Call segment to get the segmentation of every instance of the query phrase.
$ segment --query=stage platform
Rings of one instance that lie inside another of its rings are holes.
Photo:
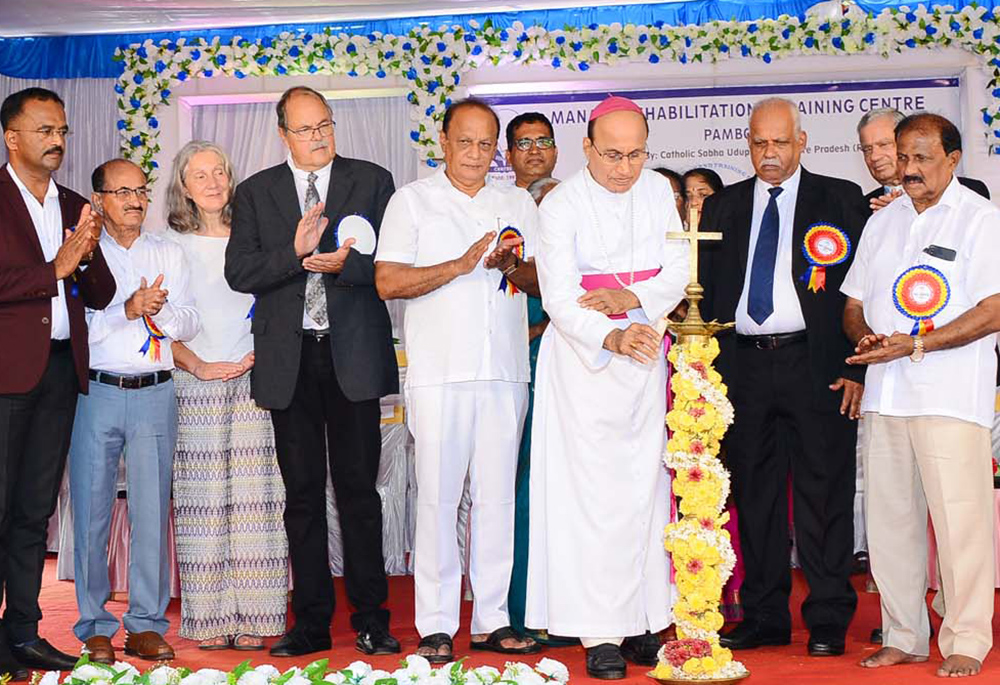
[[[811,658],[806,655],[807,634],[796,611],[792,645],[779,648],[765,648],[736,654],[751,670],[751,678],[744,682],[760,685],[770,684],[847,685],[868,683],[880,685],[916,685],[942,682],[934,675],[940,656],[934,644],[930,662],[872,670],[859,668],[856,662],[876,649],[866,641],[879,620],[878,595],[863,592],[863,577],[856,577],[859,594],[859,609],[849,632],[846,655],[834,658]],[[41,600],[44,616],[40,633],[57,647],[76,654],[81,646],[70,630],[77,617],[73,583],[56,580],[55,557],[50,557],[47,561]],[[174,599],[167,614],[172,624],[167,637],[178,655],[174,665],[195,669],[203,667],[229,669],[248,658],[255,664],[270,663],[282,670],[293,665],[304,666],[310,659],[273,658],[266,652],[200,651],[195,643],[177,637],[180,603]],[[354,635],[350,628],[342,581],[336,579],[338,608],[332,626],[333,650],[316,656],[329,658],[331,667],[342,667],[358,659],[390,671],[396,668],[399,657],[366,657],[354,650]],[[413,624],[413,593],[412,576],[390,577],[391,632],[401,641],[405,653],[414,653],[418,640]],[[467,656],[466,665],[475,666],[486,664],[502,667],[508,659],[500,655],[488,656],[468,650],[468,625],[471,603],[463,602],[463,628],[456,637],[456,656]],[[582,647],[548,648],[542,655],[561,661],[570,668],[571,683],[598,683],[586,677]],[[982,674],[972,682],[1000,683],[1000,654],[994,652],[987,660]],[[793,596],[797,607],[804,596],[805,586],[801,574],[795,573]],[[646,669],[630,665],[628,683],[654,682],[643,677]],[[109,609],[119,618],[125,609],[124,602],[110,602]],[[124,633],[119,632],[112,641],[121,656]],[[519,660],[534,664],[541,656],[534,655]],[[994,618],[994,636],[1000,632],[1000,619]],[[142,671],[145,667],[143,662],[129,658]]]

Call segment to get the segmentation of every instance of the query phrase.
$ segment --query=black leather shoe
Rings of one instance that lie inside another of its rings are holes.
[[[588,676],[598,679],[608,680],[625,678],[627,665],[622,655],[621,649],[615,644],[605,643],[586,649],[586,668]]]
[[[807,647],[809,655],[817,657],[834,656],[839,656],[844,654],[845,650],[845,631],[839,629],[826,627],[814,627],[811,632]]]
[[[390,634],[387,629],[381,626],[373,626],[360,631],[358,634],[355,645],[356,650],[367,655],[384,655],[401,653],[401,646],[399,641]]]
[[[883,633],[881,628],[873,628],[870,634],[869,643],[877,645],[882,645],[883,641]]]
[[[29,670],[15,661],[5,662],[0,661],[0,676],[9,675],[10,682],[16,682],[27,681],[29,677]]]
[[[80,658],[59,651],[44,639],[38,639],[33,642],[20,646],[11,645],[10,650],[16,661],[28,667],[41,670],[52,671],[58,670],[63,671],[72,670]]]
[[[284,635],[270,649],[270,655],[280,657],[295,657],[321,651],[327,651],[331,649],[332,643],[329,635],[324,636],[316,634],[310,634],[303,630],[297,630],[293,628]]]
[[[782,646],[790,644],[790,630],[785,630],[770,628],[763,625],[745,620],[730,632],[720,637],[720,645],[733,650],[743,650],[752,649],[762,646]]]
[[[658,662],[658,653],[662,645],[659,636],[648,632],[643,635],[626,638],[623,642],[620,649],[622,657],[637,665],[646,666],[656,666]]]

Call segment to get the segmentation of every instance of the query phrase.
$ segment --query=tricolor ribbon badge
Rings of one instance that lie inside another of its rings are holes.
[[[813,225],[808,229],[803,242],[803,254],[810,265],[800,279],[807,284],[808,290],[815,292],[825,290],[826,278],[826,268],[842,263],[849,257],[851,249],[850,239],[843,230],[831,224],[825,223],[818,223]]]
[[[153,362],[158,362],[161,360],[161,341],[166,337],[156,324],[148,315],[144,315],[142,319],[147,331],[147,339],[139,350],[140,354],[149,356]]]
[[[501,245],[504,240],[513,239],[521,239],[521,243],[512,248],[513,253],[521,260],[523,260],[524,254],[524,245],[522,233],[515,227],[509,225],[499,231],[497,238],[497,246]],[[514,283],[508,279],[507,275],[502,275],[498,290],[504,292],[512,297],[519,291]]]
[[[910,335],[922,335],[934,329],[932,317],[941,312],[950,300],[950,285],[942,272],[928,265],[918,265],[909,268],[898,276],[893,286],[893,300],[896,307],[902,314],[915,321]]]

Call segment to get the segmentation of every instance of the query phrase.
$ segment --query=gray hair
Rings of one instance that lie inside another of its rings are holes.
[[[544,177],[534,181],[527,186],[527,190],[534,200],[537,205],[540,202],[544,195],[545,190],[551,186],[559,185],[560,181],[559,180],[551,177]]]
[[[220,147],[208,141],[195,140],[187,143],[174,158],[166,195],[167,215],[168,226],[179,233],[189,233],[196,232],[201,224],[199,210],[193,200],[185,194],[185,183],[187,168],[193,155],[206,151],[214,152],[220,158],[225,172],[229,178],[228,201],[222,212],[222,220],[227,226],[231,223],[232,211],[232,203],[237,182],[230,159]]]
[[[871,110],[863,115],[857,124],[856,131],[860,134],[861,130],[877,119],[885,117],[892,119],[894,129],[906,116],[895,108],[880,108]]]
[[[783,106],[787,108],[792,112],[794,123],[794,130],[796,135],[802,132],[800,112],[797,103],[790,99],[776,96],[772,96],[763,99],[754,104],[751,114],[751,119],[758,109],[761,109],[778,106]]]

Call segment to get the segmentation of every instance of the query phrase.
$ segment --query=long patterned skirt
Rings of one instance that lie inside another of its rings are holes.
[[[281,634],[285,630],[287,602],[287,543],[283,523],[284,489],[276,459],[273,431],[269,413],[257,407],[251,398],[249,374],[227,381],[202,381],[179,369],[175,374],[179,426],[174,463],[173,491],[176,541],[182,600],[180,636],[194,640],[241,634],[264,636]]]

